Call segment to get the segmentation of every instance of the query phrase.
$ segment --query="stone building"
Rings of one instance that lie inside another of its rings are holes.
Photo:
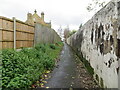
[[[31,24],[29,25],[34,25],[34,23],[39,23],[43,25],[51,28],[51,22],[47,23],[44,21],[44,12],[41,12],[41,17],[38,15],[36,10],[35,10],[33,15],[30,13],[27,14],[27,18],[26,23]]]

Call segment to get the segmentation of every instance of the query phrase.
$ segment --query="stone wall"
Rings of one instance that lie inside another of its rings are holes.
[[[59,36],[55,31],[54,29],[53,31],[53,29],[46,26],[42,25],[38,23],[36,23],[35,26],[35,39],[34,43],[36,44],[41,43],[53,43],[61,41],[60,37]]]
[[[110,2],[93,16],[92,19],[91,19],[76,33],[67,39],[67,43],[76,51],[78,55],[82,55],[90,64],[91,66],[94,70],[94,77],[101,87],[114,88],[118,88],[119,85],[120,87],[120,83],[118,83],[118,77],[120,69],[120,67],[118,64],[118,63],[120,60],[120,0],[113,0]]]

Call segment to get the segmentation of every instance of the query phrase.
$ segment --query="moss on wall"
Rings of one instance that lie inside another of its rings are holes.
[[[100,84],[103,89],[104,87],[104,85],[103,80],[104,79],[100,78]]]

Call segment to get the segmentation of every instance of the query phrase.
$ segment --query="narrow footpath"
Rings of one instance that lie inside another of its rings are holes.
[[[69,47],[65,42],[64,45],[63,49],[61,53],[60,60],[57,64],[57,67],[48,75],[52,78],[50,78],[46,80],[47,82],[47,84],[45,84],[45,87],[54,88],[95,88],[99,87],[97,86],[92,78],[87,71],[84,66],[79,59],[75,54],[71,48],[72,47]]]

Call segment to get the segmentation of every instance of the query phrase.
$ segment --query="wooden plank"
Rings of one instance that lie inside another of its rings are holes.
[[[4,42],[2,43],[3,49],[8,48],[8,44],[7,46],[8,43],[6,42]]]
[[[27,24],[26,26],[25,24],[23,30],[28,31],[29,32],[27,28]]]
[[[24,31],[32,33],[34,33],[32,30],[31,26],[26,25],[22,26],[24,27],[23,30]]]
[[[33,36],[35,36],[33,34],[25,33],[24,32],[17,32],[16,34],[17,34],[17,40],[19,40],[19,41],[17,41],[17,44],[16,44],[17,45],[17,48],[21,48],[21,47],[32,47],[33,46],[33,41],[29,41],[29,40],[33,40]],[[21,40],[21,41],[20,41]],[[28,40],[28,41],[27,40]]]
[[[13,22],[5,20],[3,20],[3,29],[12,30],[13,30]]]
[[[24,41],[16,41],[16,48],[22,48],[23,47],[22,42]]]
[[[0,19],[0,29],[2,29],[2,19]]]
[[[16,40],[21,40],[21,39],[23,36],[22,37],[21,32],[16,32]]]
[[[24,27],[25,25],[21,23],[21,29],[22,31],[26,31]]]
[[[2,23],[2,19],[0,19],[0,30],[1,28],[0,33],[0,41],[2,41],[2,26],[3,28]],[[2,49],[2,42],[0,42],[0,49]]]
[[[31,33],[29,29],[30,26],[26,25],[26,31],[27,31]]]
[[[0,41],[2,41],[2,30],[0,30]]]
[[[18,22],[16,24],[16,30],[25,32],[34,33],[34,27],[28,25]]]
[[[13,48],[14,47],[14,43],[13,42],[9,42],[8,44],[8,48]]]
[[[16,46],[18,48],[27,47],[26,42],[28,41],[17,41]]]
[[[29,47],[29,42],[31,41],[27,41],[26,43],[26,47]]]
[[[28,47],[33,47],[33,41],[29,41],[29,43]]]
[[[20,30],[20,23],[16,22],[16,30]]]
[[[3,31],[2,32],[3,36],[2,34],[3,41],[10,41],[8,40],[13,41],[13,36],[14,38],[13,32]]]
[[[27,28],[29,32],[33,33],[29,25],[28,28]]]
[[[34,33],[34,28],[33,27],[29,27],[30,32],[33,33]]]
[[[33,34],[26,33],[22,32],[16,32],[16,39],[19,40],[33,40]]]
[[[27,40],[28,39],[27,36],[29,34],[25,33],[22,33],[23,37],[23,40]]]
[[[19,30],[23,31],[27,31],[25,30],[24,29],[24,24],[22,24],[20,25],[21,29]]]
[[[26,42],[24,41],[22,41],[22,47],[27,47],[25,46]]]
[[[0,42],[0,49],[2,49],[2,42]]]
[[[28,47],[32,47],[33,45],[33,41],[15,41],[17,42],[16,45],[17,48]]]
[[[25,47],[29,47],[27,45],[28,41],[25,41],[24,44]]]
[[[18,49],[20,46],[19,41],[16,41],[16,48]]]
[[[27,40],[34,40],[34,35],[33,34],[29,34],[29,39]]]
[[[2,47],[3,45],[3,49],[4,49],[7,48],[5,49],[9,48],[13,48],[13,42],[3,42]]]

